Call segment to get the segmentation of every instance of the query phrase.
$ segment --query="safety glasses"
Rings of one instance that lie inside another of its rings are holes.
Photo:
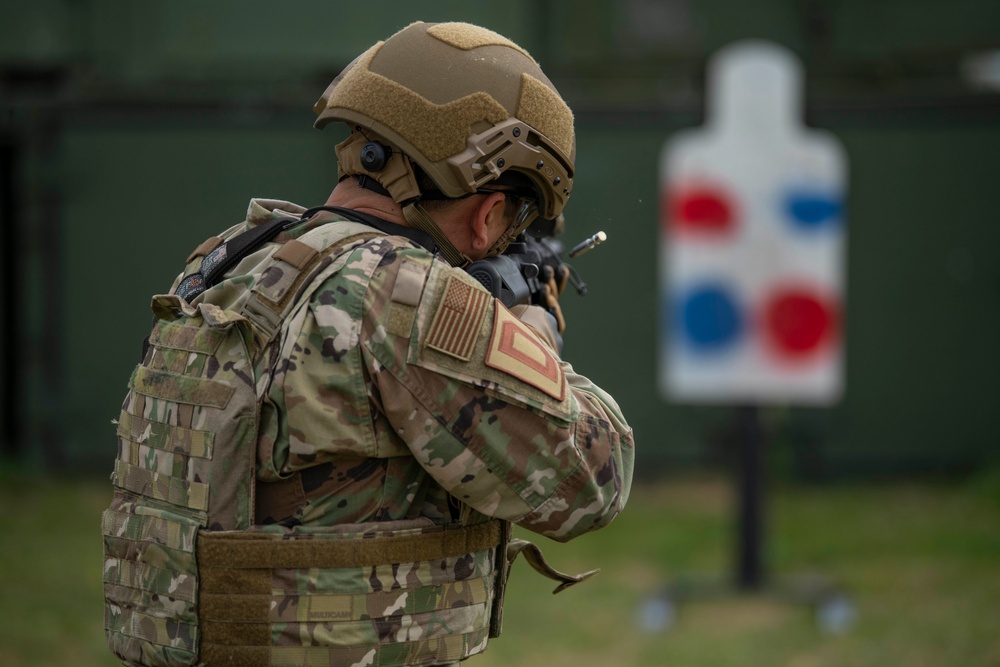
[[[539,215],[539,204],[535,198],[523,196],[513,191],[500,189],[480,189],[476,192],[486,194],[496,192],[502,192],[505,196],[516,198],[520,203],[514,221],[496,241],[486,254],[492,256],[503,253],[511,241],[527,229],[530,225]]]

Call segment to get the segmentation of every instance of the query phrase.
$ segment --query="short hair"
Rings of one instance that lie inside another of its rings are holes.
[[[478,193],[491,192],[502,192],[505,196],[505,216],[512,219],[516,218],[521,207],[521,201],[526,198],[537,199],[536,195],[529,179],[521,174],[511,172],[502,175],[500,179],[488,182]],[[444,209],[465,196],[456,199],[444,197],[433,181],[418,167],[414,165],[418,185],[423,196],[420,203],[429,212]]]

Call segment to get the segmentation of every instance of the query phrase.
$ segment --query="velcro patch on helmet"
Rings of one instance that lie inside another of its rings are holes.
[[[463,281],[452,274],[448,279],[443,296],[436,310],[426,341],[426,346],[467,362],[471,357],[489,302],[493,299],[490,294]]]
[[[526,72],[521,76],[521,91],[516,114],[519,119],[539,130],[567,156],[573,159],[575,138],[573,114],[569,107],[555,91],[539,79]]]
[[[546,345],[541,342],[531,330],[504,307],[498,304],[495,313],[494,328],[485,359],[487,366],[504,372],[536,388],[560,402],[565,398],[566,384],[561,365]]]
[[[491,45],[508,47],[517,50],[526,57],[531,58],[530,54],[521,47],[505,37],[491,30],[470,24],[456,22],[434,24],[427,28],[428,34],[451,46],[464,50],[468,50]]]

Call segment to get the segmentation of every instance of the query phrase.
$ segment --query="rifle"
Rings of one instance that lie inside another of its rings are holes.
[[[475,261],[465,269],[507,307],[522,304],[540,305],[548,310],[544,288],[552,277],[560,275],[563,266],[569,271],[568,281],[581,296],[587,294],[587,287],[574,267],[563,261],[564,246],[555,236],[562,227],[561,221],[539,221],[533,224],[510,244],[503,254]],[[602,230],[573,247],[567,254],[568,258],[578,257],[606,240],[607,236]]]

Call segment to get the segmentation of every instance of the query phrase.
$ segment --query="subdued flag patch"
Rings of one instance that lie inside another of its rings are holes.
[[[559,401],[565,398],[565,382],[561,365],[545,345],[532,333],[530,329],[499,303],[496,308],[494,328],[485,360],[487,366],[504,372],[540,390]]]
[[[426,341],[426,346],[464,361],[468,361],[473,351],[487,306],[492,297],[486,292],[463,282],[454,276],[449,276],[443,297],[434,316]]]

